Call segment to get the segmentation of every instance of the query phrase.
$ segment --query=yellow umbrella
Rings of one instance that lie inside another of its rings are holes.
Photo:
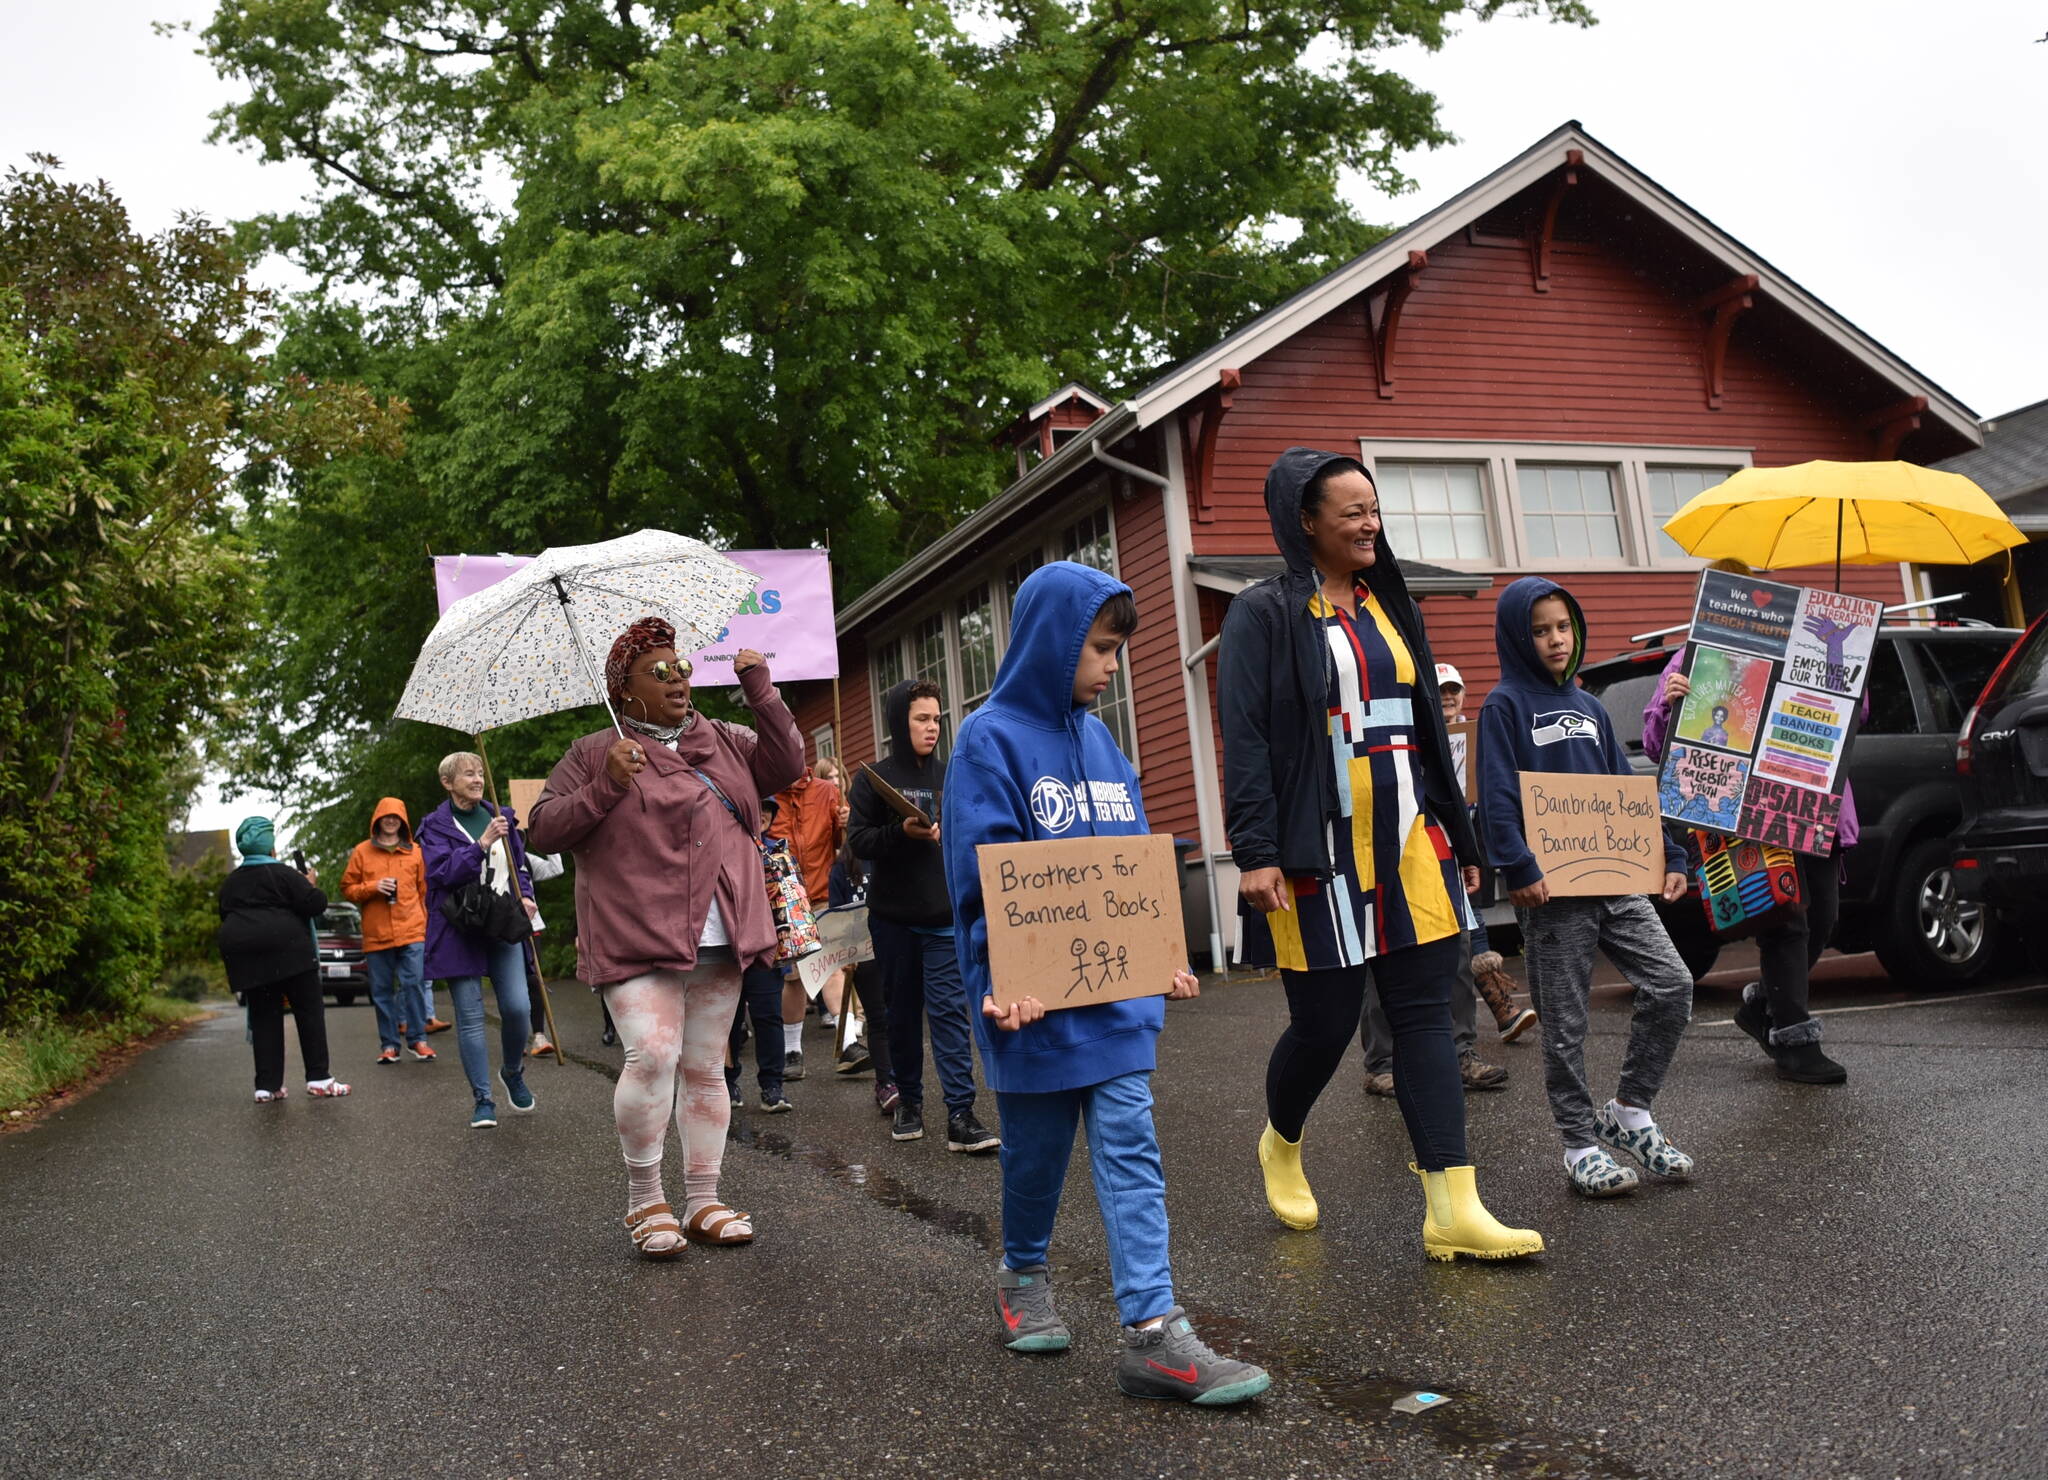
[[[1842,563],[1971,564],[2028,541],[1996,503],[1969,478],[1902,462],[1838,462],[1818,460],[1790,466],[1746,469],[1691,498],[1662,528],[1689,554],[1707,558],[1735,558],[1765,571],[1834,562],[1838,580]]]

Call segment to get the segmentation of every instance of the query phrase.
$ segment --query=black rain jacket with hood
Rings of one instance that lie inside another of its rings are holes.
[[[1265,498],[1274,538],[1287,566],[1282,574],[1250,585],[1232,600],[1222,628],[1218,677],[1224,757],[1225,822],[1238,870],[1278,867],[1291,876],[1331,877],[1334,870],[1328,847],[1329,825],[1339,812],[1333,753],[1327,730],[1331,664],[1322,622],[1308,609],[1321,580],[1300,518],[1302,493],[1319,472],[1343,455],[1294,446],[1277,458],[1266,479]],[[1443,829],[1461,865],[1478,865],[1480,855],[1452,761],[1433,660],[1418,610],[1382,529],[1364,580],[1403,637],[1417,666],[1413,698],[1427,812]]]
[[[868,864],[866,901],[872,915],[906,926],[934,928],[954,923],[941,845],[907,836],[902,819],[870,782],[864,770],[855,774],[848,796],[849,818],[848,837],[853,854]],[[915,758],[909,738],[908,715],[915,680],[904,680],[884,694],[883,711],[891,741],[890,754],[872,764],[880,777],[933,819],[940,818],[946,766],[936,755]]]

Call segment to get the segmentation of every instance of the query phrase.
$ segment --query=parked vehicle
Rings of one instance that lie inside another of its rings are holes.
[[[321,916],[316,927],[319,967],[324,995],[331,996],[338,1006],[349,1006],[361,995],[368,995],[369,985],[360,912],[354,904],[335,901]]]
[[[1964,721],[1955,751],[1964,821],[1953,839],[1956,892],[1961,905],[1989,907],[2002,925],[2023,939],[2038,958],[2048,946],[2048,927],[2038,923],[2042,902],[2048,895],[2048,617],[2038,618],[1999,664]]]
[[[1992,911],[1958,893],[1949,837],[1963,817],[1955,751],[1965,714],[2019,634],[2012,629],[1949,625],[1903,626],[1881,627],[1867,689],[1871,709],[1846,763],[1861,827],[1860,843],[1846,854],[1836,947],[1846,953],[1873,949],[1894,979],[1916,987],[1956,986],[1974,980],[1992,968],[1999,954],[2000,927]],[[1635,651],[1581,669],[1581,682],[1603,702],[1633,763],[1647,774],[1656,768],[1641,748],[1641,713],[1673,649],[1668,645]],[[1720,948],[1695,890],[1677,904],[1657,904],[1673,939],[1696,978],[1711,969]]]

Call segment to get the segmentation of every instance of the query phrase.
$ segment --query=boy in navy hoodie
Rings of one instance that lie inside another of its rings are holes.
[[[1086,1125],[1093,1177],[1104,1221],[1123,1336],[1115,1380],[1126,1395],[1226,1405],[1254,1397],[1271,1383],[1263,1369],[1213,1353],[1193,1332],[1172,1288],[1162,1164],[1152,1117],[1149,1081],[1165,1010],[1159,996],[1047,1012],[1034,996],[1000,1010],[992,998],[978,846],[1093,835],[1144,835],[1148,830],[1135,774],[1102,722],[1088,711],[1118,669],[1118,652],[1138,621],[1131,590],[1110,576],[1075,562],[1056,562],[1034,572],[1019,588],[1012,610],[1011,639],[988,701],[960,726],[940,827],[960,960],[988,1084],[996,1091],[1001,1118],[1004,1258],[997,1273],[996,1300],[1006,1346],[1020,1352],[1064,1351],[1071,1335],[1054,1308],[1046,1257],[1078,1122]],[[1180,971],[1160,992],[1177,1000],[1198,995],[1197,978]]]
[[[1572,1185],[1587,1196],[1612,1197],[1632,1191],[1639,1177],[1609,1153],[1623,1151],[1656,1176],[1679,1179],[1691,1176],[1693,1160],[1666,1140],[1649,1113],[1692,1010],[1692,981],[1651,904],[1643,895],[1551,898],[1540,866],[1528,846],[1522,823],[1520,772],[1631,775],[1604,707],[1575,682],[1585,645],[1584,619],[1576,600],[1553,580],[1525,576],[1501,591],[1496,610],[1496,644],[1502,676],[1483,706],[1479,738],[1481,831],[1488,859],[1504,878],[1521,927],[1530,988],[1542,1028],[1546,1090]],[[1582,1056],[1595,951],[1604,951],[1635,989],[1632,1024],[1617,1095],[1595,1111],[1586,1082]],[[1667,837],[1663,898],[1675,901],[1686,889],[1683,854]]]

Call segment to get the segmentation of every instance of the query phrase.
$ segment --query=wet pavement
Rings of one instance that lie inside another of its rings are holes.
[[[826,1037],[813,1028],[793,1116],[736,1112],[724,1192],[760,1220],[760,1240],[659,1265],[633,1259],[620,1223],[624,1186],[609,1125],[610,1068],[592,998],[573,986],[554,993],[572,1063],[533,1067],[538,1112],[474,1133],[451,1033],[435,1037],[440,1062],[379,1069],[366,1005],[327,1014],[349,1101],[253,1106],[239,1014],[218,1016],[34,1130],[0,1137],[1,1476],[710,1474],[764,1480],[846,1472],[944,1476],[2039,1476],[2047,1473],[2048,1276],[2038,1164],[2048,1057],[2048,986],[2018,977],[1942,998],[1898,991],[1867,956],[1824,961],[1815,993],[1846,1089],[1788,1086],[1727,1018],[1745,974],[1734,951],[1706,985],[1657,1114],[1701,1166],[1697,1181],[1594,1204],[1569,1193],[1544,1109],[1536,1043],[1480,1045],[1513,1073],[1506,1090],[1469,1098],[1471,1146],[1493,1211],[1544,1232],[1550,1251],[1526,1264],[1437,1266],[1420,1255],[1420,1197],[1393,1102],[1365,1097],[1359,1060],[1349,1061],[1310,1122],[1305,1160],[1324,1212],[1314,1233],[1283,1230],[1265,1212],[1254,1158],[1265,1057],[1282,1019],[1273,982],[1212,983],[1199,1001],[1171,1005],[1156,1083],[1180,1292],[1202,1333],[1275,1372],[1267,1398],[1221,1413],[1124,1400],[1108,1379],[1117,1334],[1103,1244],[1080,1146],[1055,1242],[1055,1280],[1076,1344],[1064,1357],[1020,1359],[999,1348],[989,1301],[999,1216],[995,1160],[947,1154],[942,1136],[892,1144],[866,1079],[825,1074]],[[1626,1028],[1626,988],[1598,989],[1590,1068],[1610,1088]],[[1420,1388],[1452,1400],[1417,1416],[1389,1405]]]

